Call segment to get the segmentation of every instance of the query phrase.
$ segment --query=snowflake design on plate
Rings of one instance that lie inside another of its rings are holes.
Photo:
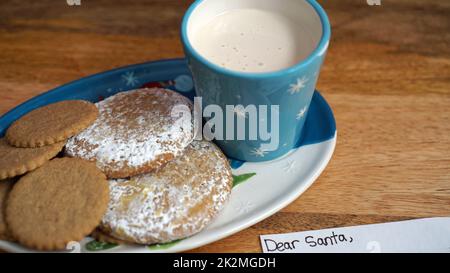
[[[139,83],[138,79],[137,78],[134,73],[135,72],[126,72],[123,76],[122,74],[122,79],[125,81],[126,85],[130,87],[134,87],[138,85]]]
[[[307,107],[306,106],[300,110],[296,117],[297,121],[298,120],[302,119],[305,115],[307,111]]]
[[[176,89],[181,92],[187,92],[191,91],[194,87],[194,83],[192,77],[191,77],[187,75],[181,75],[174,79]]]
[[[263,157],[269,152],[261,148],[256,148],[252,150],[251,153],[253,155],[259,157]]]
[[[291,94],[299,93],[306,85],[307,81],[308,83],[308,78],[306,78],[305,76],[301,78],[298,78],[296,83],[290,85],[290,87],[288,91]]]
[[[253,204],[249,201],[247,200],[243,201],[241,200],[237,206],[235,208],[238,214],[248,213],[250,211],[253,206]]]
[[[295,167],[296,163],[296,161],[292,160],[290,161],[288,161],[283,168],[283,170],[287,173],[292,173]]]

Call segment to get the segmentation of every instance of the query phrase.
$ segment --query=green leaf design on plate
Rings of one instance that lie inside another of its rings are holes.
[[[162,244],[157,244],[148,246],[149,249],[152,250],[164,250],[168,249],[172,247],[181,241],[181,239]]]
[[[98,251],[110,249],[118,246],[118,244],[111,243],[101,242],[94,240],[93,240],[88,243],[85,246],[88,251]]]
[[[247,174],[237,175],[233,175],[233,188],[242,183],[246,181],[252,177],[256,175],[256,173],[245,173]]]

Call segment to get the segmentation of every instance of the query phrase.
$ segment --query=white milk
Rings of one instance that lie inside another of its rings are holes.
[[[190,38],[192,44],[196,51],[213,63],[220,66],[234,71],[260,73],[278,71],[293,66],[307,57],[314,49],[316,42],[308,30],[301,25],[300,18],[289,17],[281,13],[262,9],[244,9],[231,10],[218,15],[197,28]]]

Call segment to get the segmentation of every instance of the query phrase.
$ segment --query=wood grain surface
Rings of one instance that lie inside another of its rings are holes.
[[[217,242],[195,250],[195,252],[261,252],[258,236],[262,234],[297,231],[425,217],[450,215],[450,1],[382,0],[382,6],[368,6],[365,0],[340,0],[335,1],[320,1],[329,15],[332,25],[332,39],[329,52],[320,77],[318,88],[333,108],[337,122],[338,140],[336,151],[328,167],[312,187],[297,200],[277,214],[239,233]],[[21,1],[1,0],[0,5],[0,114],[40,93],[75,79],[116,67],[153,60],[184,56],[179,38],[180,19],[191,1],[173,0],[97,0],[81,1],[81,6],[69,7],[64,0]]]

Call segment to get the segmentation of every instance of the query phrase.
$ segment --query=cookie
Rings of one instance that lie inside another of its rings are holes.
[[[40,250],[47,250],[64,249],[69,241],[79,241],[92,232],[100,222],[107,208],[109,197],[108,183],[105,176],[93,163],[79,159],[65,158],[58,158],[49,162],[38,169],[24,176],[15,184],[8,197],[6,209],[6,222],[11,233],[18,242],[25,246]]]
[[[127,242],[117,239],[105,233],[99,229],[95,229],[89,236],[100,242],[116,244],[127,244]]]
[[[97,166],[110,178],[124,178],[149,172],[159,168],[180,154],[193,139],[193,121],[191,113],[192,105],[188,99],[173,91],[156,88],[151,89],[141,89],[120,93],[98,103],[99,116],[94,124],[79,134],[69,139],[65,151],[68,156],[77,157],[96,162]],[[171,112],[182,107],[185,111],[175,115]]]
[[[12,188],[14,181],[10,179],[6,180],[0,181],[0,240],[7,240],[11,239],[11,237],[6,224],[5,218],[5,214],[6,202],[8,195]]]
[[[230,194],[232,186],[232,175],[228,161],[217,146],[210,142],[204,141],[194,141],[186,148],[185,153],[154,173],[150,173],[126,179],[109,180],[110,194],[110,201],[108,209],[102,220],[100,227],[102,231],[115,238],[129,242],[145,244],[165,243],[190,236],[200,231],[207,226],[223,207]]]
[[[69,100],[55,103],[33,110],[16,121],[9,127],[6,133],[6,138],[9,144],[13,146],[30,148],[48,145],[63,141],[85,129],[94,122],[98,115],[98,111],[94,104],[86,101],[78,100]]]
[[[0,180],[17,176],[33,170],[41,166],[49,160],[57,155],[62,149],[64,145],[63,142],[37,148],[17,148],[9,145],[4,138],[0,138]]]

